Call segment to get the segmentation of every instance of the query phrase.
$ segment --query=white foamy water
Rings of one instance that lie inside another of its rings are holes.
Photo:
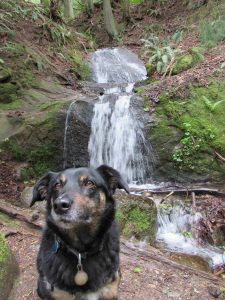
[[[126,49],[120,48],[114,48],[112,49],[102,49],[98,50],[91,55],[91,68],[93,71],[94,76],[94,80],[99,83],[107,83],[111,82],[122,83],[131,83],[146,79],[147,74],[145,66],[143,62],[138,59],[137,55]]]
[[[188,254],[201,256],[210,262],[211,268],[216,266],[224,263],[223,251],[216,247],[206,244],[202,245],[197,239],[193,231],[197,232],[198,223],[202,217],[200,213],[190,214],[186,210],[179,206],[174,206],[169,214],[162,214],[158,208],[158,223],[157,240],[164,242],[167,246],[169,248],[176,251]],[[189,234],[187,233],[192,232],[190,237],[185,237],[185,233]]]
[[[143,182],[144,178],[145,163],[139,146],[145,143],[144,137],[140,125],[136,119],[134,118],[130,109],[130,101],[131,95],[124,95],[118,97],[114,105],[108,102],[104,102],[105,96],[101,97],[101,102],[96,104],[94,108],[94,116],[92,120],[92,129],[89,142],[90,164],[91,166],[96,167],[102,164],[107,164],[120,171],[124,178],[129,182],[136,180]]]
[[[102,164],[106,164],[118,170],[129,183],[134,181],[141,182],[145,181],[145,174],[148,167],[147,159],[143,155],[143,149],[147,149],[145,146],[145,139],[142,130],[142,125],[133,114],[131,106],[131,100],[133,87],[135,82],[146,79],[146,69],[143,62],[138,59],[137,55],[126,49],[118,48],[112,49],[102,49],[97,51],[92,54],[90,63],[93,74],[94,80],[100,83],[112,83],[112,87],[108,86],[104,92],[104,96],[99,97],[99,102],[94,105],[94,115],[92,120],[91,133],[88,147],[90,159],[90,166],[97,167]]]

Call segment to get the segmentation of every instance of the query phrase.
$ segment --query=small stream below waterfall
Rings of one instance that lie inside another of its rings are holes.
[[[146,145],[144,133],[143,132],[144,126],[141,121],[136,118],[132,104],[133,88],[135,83],[146,79],[146,70],[144,64],[140,61],[136,55],[125,49],[117,48],[112,49],[101,49],[91,54],[90,59],[90,67],[92,71],[93,79],[96,83],[104,87],[104,92],[94,104],[88,148],[91,167],[97,167],[102,164],[107,164],[118,170],[127,181],[131,187],[135,187],[137,196],[139,188],[140,190],[157,187],[152,183],[147,180],[147,173],[154,171],[154,166],[156,159],[150,144]],[[219,265],[224,264],[225,259],[223,250],[208,243],[201,243],[198,238],[195,230],[198,226],[200,221],[203,217],[200,212],[195,212],[185,206],[182,200],[171,206],[169,210],[162,210],[159,201],[155,201],[158,211],[158,219],[157,242],[161,246],[175,252],[191,255],[199,256],[206,260],[212,269]],[[67,167],[67,132],[69,124],[69,116],[74,104],[72,102],[68,110],[65,127],[64,148],[64,167]]]

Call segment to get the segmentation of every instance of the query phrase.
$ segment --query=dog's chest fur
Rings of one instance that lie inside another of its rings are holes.
[[[77,268],[78,260],[75,254],[71,252],[64,246],[59,248],[56,254],[53,248],[54,248],[55,237],[51,229],[47,229],[44,234],[38,257],[38,269],[41,275],[43,274],[51,288],[58,292],[55,293],[61,294],[60,290],[73,294],[80,292],[96,291],[100,288],[114,281],[114,278],[119,268],[119,234],[117,225],[114,221],[106,234],[101,249],[94,253],[87,254],[86,258],[82,259],[83,270],[88,274],[88,282],[83,286],[77,286],[74,281],[74,278],[77,272]],[[53,296],[56,300],[57,297]]]

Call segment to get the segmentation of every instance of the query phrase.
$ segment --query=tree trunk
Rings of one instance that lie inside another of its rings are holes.
[[[128,0],[122,0],[122,5],[123,15],[123,19],[128,22],[129,22],[131,18],[130,15],[130,1]]]
[[[61,21],[60,12],[60,8],[61,0],[50,0],[50,15],[52,19],[56,21],[59,20]]]
[[[74,19],[73,2],[73,0],[64,0],[64,14],[65,18],[72,19]]]
[[[91,16],[93,14],[94,8],[94,4],[93,0],[86,0],[86,7],[88,16]]]
[[[108,35],[112,38],[116,37],[118,34],[116,27],[116,25],[112,11],[111,3],[110,0],[103,0],[103,7],[104,21],[105,25]]]

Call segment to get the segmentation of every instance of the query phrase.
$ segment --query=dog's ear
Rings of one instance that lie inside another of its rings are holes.
[[[33,195],[32,200],[30,206],[31,207],[33,206],[36,201],[41,201],[46,200],[47,196],[48,186],[51,180],[57,173],[51,171],[46,174],[38,181],[37,182],[34,187],[33,191]]]
[[[108,186],[110,193],[113,194],[117,188],[119,189],[123,189],[128,193],[129,193],[129,189],[128,185],[121,176],[119,172],[111,167],[110,167],[106,165],[102,165],[96,169],[100,174],[106,182]]]

